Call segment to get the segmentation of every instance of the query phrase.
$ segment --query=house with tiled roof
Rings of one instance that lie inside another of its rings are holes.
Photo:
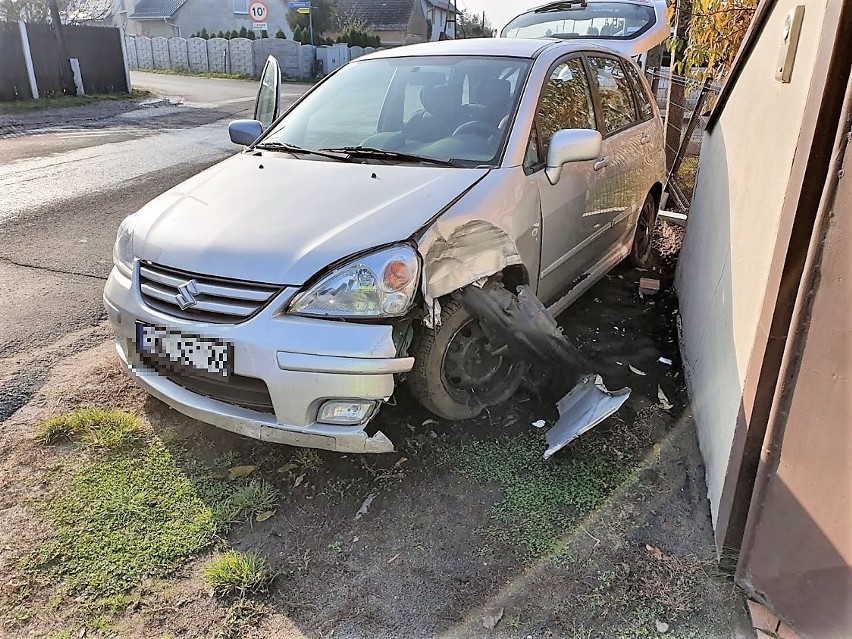
[[[251,0],[114,0],[111,25],[123,28],[131,35],[160,36],[168,37],[177,36],[188,37],[204,29],[211,34],[222,32],[238,31],[244,27],[251,31],[252,25],[247,11]],[[286,20],[287,4],[279,0],[265,0],[269,11],[268,26],[267,32],[272,36],[280,29],[291,39],[293,34]]]
[[[393,46],[456,37],[455,25],[456,10],[454,0],[337,0],[338,12],[343,19],[363,24],[369,32],[380,36],[384,46]]]

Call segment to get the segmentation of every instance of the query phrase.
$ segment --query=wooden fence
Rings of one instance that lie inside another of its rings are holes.
[[[119,29],[87,26],[64,26],[61,33],[66,55],[63,55],[54,28],[48,24],[26,24],[22,31],[20,23],[0,23],[0,100],[17,100],[77,93],[69,59],[76,58],[79,63],[83,89],[86,94],[125,93],[129,91],[129,82],[127,74],[121,33]],[[32,88],[32,79],[36,86]]]

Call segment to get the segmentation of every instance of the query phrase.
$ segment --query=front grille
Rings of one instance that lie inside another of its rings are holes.
[[[179,373],[175,372],[172,365],[154,357],[143,355],[141,360],[160,375],[180,386],[192,392],[226,403],[265,413],[274,414],[274,410],[270,394],[266,383],[259,379],[232,374],[225,378],[217,377],[188,369],[184,369]]]
[[[143,261],[139,270],[139,283],[141,295],[148,306],[171,316],[214,323],[234,323],[242,321],[252,316],[267,304],[282,288],[270,285],[228,280],[211,276],[193,274]],[[187,285],[192,282],[192,296],[197,303],[182,310],[180,300],[186,301],[181,295],[179,287]]]

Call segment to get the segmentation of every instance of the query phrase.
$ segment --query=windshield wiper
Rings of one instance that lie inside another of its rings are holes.
[[[285,152],[297,155],[315,155],[332,159],[339,161],[346,162],[350,159],[345,155],[340,155],[327,152],[305,149],[296,145],[277,142],[262,142],[251,148],[254,150],[265,150],[279,152]]]
[[[458,168],[464,166],[457,161],[450,159],[440,159],[421,156],[365,146],[350,146],[352,147],[330,148],[321,149],[321,151],[332,153],[344,153],[350,158],[378,159],[395,160],[400,162],[423,163],[428,163],[443,166],[456,167]]]
[[[534,13],[543,13],[556,12],[570,10],[576,7],[584,9],[587,8],[587,0],[559,0],[561,1],[552,2],[536,9]]]

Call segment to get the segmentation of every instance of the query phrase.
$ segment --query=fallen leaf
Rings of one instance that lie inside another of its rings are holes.
[[[279,468],[277,472],[282,473],[287,473],[297,468],[297,464],[292,463],[288,463]]]
[[[666,623],[658,620],[655,622],[657,631],[661,634],[665,634],[669,629],[670,625]]]
[[[376,494],[372,494],[368,495],[357,512],[355,516],[355,520],[359,520],[368,512],[369,508],[376,496]]]
[[[545,420],[538,420],[534,422],[531,425],[538,429],[543,428],[546,424]]]
[[[256,522],[262,522],[268,520],[276,514],[276,511],[271,510],[260,513],[256,516]]]
[[[482,624],[485,629],[492,630],[494,629],[502,618],[504,614],[504,609],[500,607],[500,609],[493,613],[494,614],[487,615],[482,618]]]
[[[657,560],[663,560],[664,555],[660,549],[654,546],[646,544],[646,550]]]
[[[660,405],[663,410],[669,410],[674,407],[669,401],[667,397],[661,387],[662,386],[658,386],[658,398],[660,402]]]
[[[672,366],[673,362],[671,359],[663,357],[658,358],[658,362],[669,366]]]
[[[646,373],[638,369],[631,365],[628,365],[629,369],[635,374],[642,376],[646,376]]]
[[[293,487],[294,489],[300,486],[305,478],[305,473],[303,473],[296,478]]]
[[[422,424],[423,427],[426,427],[438,425],[438,421],[437,421],[433,419],[426,419]]]
[[[231,468],[228,473],[228,479],[233,480],[239,478],[243,478],[248,476],[252,474],[258,467],[254,465],[243,465]]]
[[[394,468],[397,468],[404,464],[404,463],[408,461],[408,458],[404,457],[402,457],[394,464]]]
[[[397,560],[400,556],[400,553],[397,553],[397,554],[390,558],[387,562],[387,564],[391,564]]]

